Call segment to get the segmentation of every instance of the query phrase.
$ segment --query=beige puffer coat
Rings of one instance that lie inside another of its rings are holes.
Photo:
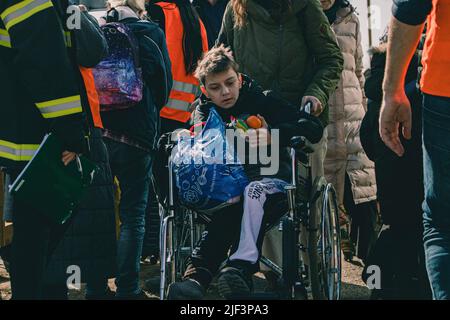
[[[337,17],[332,27],[336,34],[340,48],[344,58],[344,69],[336,91],[329,99],[329,116],[327,153],[324,164],[325,176],[336,188],[339,204],[343,203],[344,192],[345,174],[349,175],[354,200],[356,204],[367,202],[376,199],[376,185],[374,163],[369,160],[362,147],[359,136],[360,125],[366,111],[366,101],[363,90],[364,86],[364,81],[362,61],[363,55],[361,44],[360,23],[352,7],[340,8],[337,13]]]

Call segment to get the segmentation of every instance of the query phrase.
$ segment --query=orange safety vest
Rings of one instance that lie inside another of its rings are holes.
[[[92,116],[95,127],[99,128],[103,128],[103,126],[100,114],[100,107],[98,94],[96,90],[94,79],[91,68],[85,68],[80,66],[79,68],[84,81],[87,95]]]
[[[426,39],[422,57],[423,71],[421,81],[421,90],[425,93],[437,96],[450,97],[450,1],[446,0],[433,0],[433,8],[431,13],[428,18]]]
[[[199,85],[199,81],[191,74],[186,75],[183,51],[183,26],[179,9],[175,3],[159,2],[155,3],[162,8],[165,16],[165,28],[167,47],[171,63],[171,68],[173,79],[173,86],[169,96],[169,102],[161,109],[160,114],[161,117],[170,119],[185,123],[190,119],[191,114],[189,111],[190,106],[200,92]],[[200,25],[201,31],[203,52],[208,52],[208,43],[206,29],[200,20]]]

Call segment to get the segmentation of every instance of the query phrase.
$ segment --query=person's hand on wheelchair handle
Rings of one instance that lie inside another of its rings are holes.
[[[316,117],[320,115],[322,113],[323,109],[322,103],[321,103],[319,99],[314,96],[303,96],[301,103],[301,108],[303,111],[309,102],[310,106],[310,114],[316,116]]]

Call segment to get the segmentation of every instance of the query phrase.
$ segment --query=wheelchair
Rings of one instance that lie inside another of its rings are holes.
[[[326,182],[325,177],[318,177],[313,181],[311,171],[310,154],[314,151],[313,147],[305,137],[299,136],[291,138],[290,153],[292,165],[292,182],[285,187],[286,193],[288,210],[277,223],[266,228],[266,232],[273,228],[278,228],[282,239],[282,263],[278,265],[266,257],[261,256],[259,262],[265,265],[278,276],[279,291],[276,297],[282,299],[301,300],[305,299],[334,300],[340,299],[341,285],[341,264],[340,233],[336,193],[332,185]],[[160,299],[164,300],[166,296],[168,287],[173,282],[180,281],[186,266],[186,261],[192,252],[205,227],[211,220],[209,216],[179,205],[175,198],[173,178],[173,164],[170,157],[167,164],[168,176],[168,193],[165,198],[157,191],[161,221],[160,232],[160,258],[161,264]],[[158,190],[158,184],[154,181],[155,189]]]

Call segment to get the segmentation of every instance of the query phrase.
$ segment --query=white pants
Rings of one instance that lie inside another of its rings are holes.
[[[257,247],[257,242],[261,232],[264,213],[264,205],[268,195],[278,193],[285,192],[284,188],[288,183],[280,179],[268,178],[264,178],[261,180],[252,182],[245,188],[244,197],[244,210],[241,225],[241,229],[239,243],[237,250],[231,255],[230,260],[240,260],[247,261],[251,263],[256,263],[259,258],[259,251]]]

